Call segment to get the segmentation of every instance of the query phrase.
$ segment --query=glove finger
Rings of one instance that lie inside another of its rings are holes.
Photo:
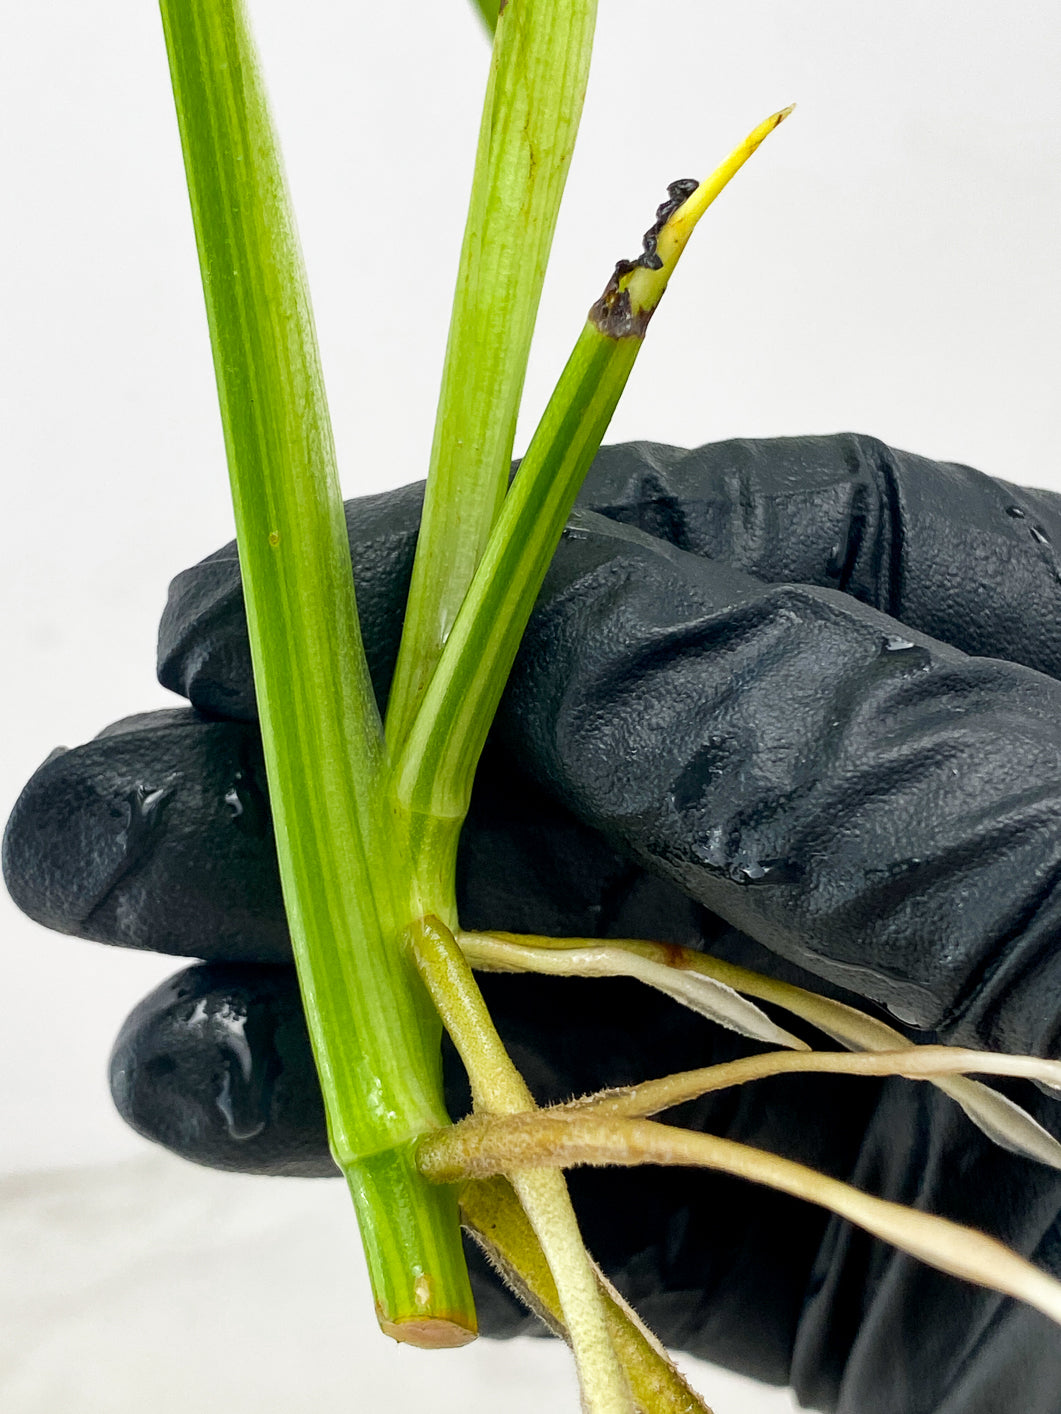
[[[1046,676],[999,660],[968,657],[836,592],[804,585],[771,587],[592,514],[576,516],[554,561],[494,730],[538,782],[611,843],[782,957],[886,1007],[907,1024],[1007,1050],[1059,1052],[1061,1040],[1061,684]]]
[[[960,464],[936,461],[890,448],[875,438],[854,434],[753,440],[739,439],[687,450],[644,442],[601,448],[579,505],[633,526],[689,552],[722,561],[767,583],[803,583],[839,590],[967,653],[1004,658],[1061,677],[1061,622],[1058,615],[1061,575],[1061,495],[1015,486]]]
[[[895,1409],[989,1410],[992,1391],[1006,1387],[1016,1408],[1049,1414],[1061,1371],[1061,1350],[1045,1318],[983,1290],[961,1285],[895,1252],[819,1210],[750,1184],[700,1171],[648,1168],[608,1172],[576,1170],[568,1180],[588,1245],[609,1275],[665,1342],[770,1382],[792,1384],[807,1406],[849,1414],[894,1414]],[[189,968],[152,993],[131,1015],[115,1044],[110,1077],[119,1110],[139,1132],[197,1163],[257,1173],[315,1176],[334,1173],[295,980],[289,968],[214,966]],[[1061,1271],[1056,1215],[1061,1202],[1061,1181],[1053,1171],[1022,1163],[987,1143],[946,1099],[926,1085],[792,1077],[709,1097],[680,1109],[676,1121],[793,1157],[878,1193],[990,1230],[1050,1270]],[[542,1104],[653,1073],[733,1058],[746,1044],[631,983],[485,976],[483,989],[507,1046]],[[473,1277],[483,1333],[498,1336],[525,1333],[529,1321],[473,1253]],[[451,1046],[444,1051],[447,1103],[455,1117],[469,1110],[467,1081]],[[1050,1104],[1032,1091],[1031,1107]]]
[[[1058,615],[1059,567],[1053,546],[1061,547],[1061,496],[1010,485],[963,466],[936,462],[889,448],[874,438],[847,435],[731,441],[688,450],[641,442],[601,448],[578,503],[694,554],[720,560],[767,583],[799,582],[840,590],[970,654],[1003,657],[1061,677],[1061,619]],[[239,570],[234,543],[174,579],[159,635],[159,680],[208,713],[249,720],[256,716]],[[422,484],[346,504],[346,515],[367,656],[378,698],[384,702],[393,669],[422,503]]]
[[[130,717],[81,747],[53,754],[26,785],[14,809],[4,838],[3,867],[8,890],[21,909],[48,928],[108,943],[219,961],[290,962],[291,952],[279,881],[260,741],[255,724],[203,719],[190,708]],[[625,859],[493,753],[486,754],[458,855],[457,889],[464,926],[536,933],[649,935],[696,947],[722,927],[677,888]]]
[[[234,541],[173,579],[160,624],[158,647],[158,677],[162,685],[182,695],[203,712],[232,719],[256,720],[257,714],[239,564]],[[345,508],[363,642],[378,701],[385,702],[396,658],[423,500],[423,482],[395,491],[346,502]]]
[[[254,1173],[310,1177],[335,1174],[328,1148],[324,1111],[293,969],[279,966],[215,964],[190,967],[156,988],[131,1012],[118,1036],[110,1060],[111,1093],[121,1116],[138,1132],[187,1159],[215,1168]]]
[[[50,929],[95,940],[187,956],[280,962],[290,960],[290,942],[284,917],[259,734],[244,724],[203,720],[189,708],[130,717],[79,748],[54,752],[32,777],[16,803],[3,838],[3,873],[10,895],[24,912]]]

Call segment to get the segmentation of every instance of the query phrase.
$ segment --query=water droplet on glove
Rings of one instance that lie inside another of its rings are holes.
[[[904,674],[919,671],[929,666],[931,659],[929,651],[898,634],[890,634],[885,636],[879,652],[878,662],[887,664],[890,671]]]
[[[223,1070],[215,1102],[231,1138],[240,1142],[252,1139],[264,1130],[268,1116],[274,1079],[269,1066],[262,1058],[272,1052],[263,1048],[258,1054],[249,1043],[245,1031],[247,1016],[241,1011],[224,1007],[213,1014],[214,1025],[220,1024],[225,1033],[219,1049]]]

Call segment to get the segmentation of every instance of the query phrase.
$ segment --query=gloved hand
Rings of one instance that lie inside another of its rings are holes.
[[[682,942],[891,1013],[910,1028],[966,1044],[1061,1055],[1061,573],[1061,499],[889,449],[865,437],[730,442],[689,452],[644,443],[602,449],[553,563],[482,763],[459,861],[459,897],[464,926],[566,935],[637,936]],[[17,903],[46,926],[90,938],[204,959],[157,990],[130,1015],[111,1060],[115,1100],[135,1128],[199,1163],[270,1174],[330,1174],[321,1104],[290,963],[273,852],[235,550],[229,546],[175,580],[160,632],[160,677],[193,707],[131,718],[41,766],[17,804],[4,842],[4,876]],[[1035,1311],[933,1272],[820,1211],[739,1181],[697,1171],[575,1171],[571,1186],[590,1249],[665,1342],[794,1390],[805,1405],[842,1414],[1057,1414],[1061,1407],[1061,1336]],[[812,1076],[779,1078],[685,1106],[681,1120],[812,1164],[874,1192],[982,1227],[1061,1276],[1061,1174],[997,1150],[931,1086]],[[633,983],[485,976],[482,985],[506,1042],[541,1103],[758,1050]],[[421,499],[416,487],[348,504],[347,515],[369,662],[382,700],[393,666]],[[525,1330],[529,1320],[474,1260],[482,1330],[498,1336]],[[1010,1092],[1057,1132],[1056,1102],[1019,1083]],[[460,1063],[446,1051],[447,1091],[454,1115],[469,1107]]]

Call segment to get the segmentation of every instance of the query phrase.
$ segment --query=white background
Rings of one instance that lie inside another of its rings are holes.
[[[856,430],[1017,481],[1061,489],[1056,430],[1059,376],[1061,148],[1056,109],[1061,33],[1055,0],[895,0],[890,4],[602,0],[594,68],[531,364],[518,450],[615,258],[633,254],[668,181],[705,172],[762,116],[795,99],[801,105],[708,215],[659,314],[610,434],[691,444],[729,436]],[[150,3],[12,5],[0,27],[3,479],[1,813],[52,747],[82,741],[111,719],[170,701],[153,680],[154,629],[170,576],[232,535],[206,331],[158,15]],[[127,1011],[174,964],[49,935],[20,917],[4,896],[0,1170],[20,1321],[0,1386],[12,1414],[182,1408],[193,1388],[207,1411],[400,1408],[395,1389],[483,1409],[504,1362],[486,1344],[425,1367],[375,1342],[351,1352],[359,1324],[290,1298],[290,1282],[330,1289],[323,1270],[354,1251],[338,1186],[223,1179],[154,1155],[112,1115],[103,1076],[111,1037]],[[369,5],[366,0],[252,0],[253,13],[301,225],[347,494],[398,485],[423,474],[488,52],[472,9],[460,0]],[[171,1273],[175,1252],[203,1277],[221,1263],[226,1320],[206,1346],[201,1307]],[[536,1344],[519,1354],[509,1407],[541,1408],[556,1353]],[[779,1395],[718,1397],[719,1410],[783,1410]],[[219,1374],[241,1340],[247,1344],[239,1392]],[[251,1213],[225,1259],[229,1216]]]

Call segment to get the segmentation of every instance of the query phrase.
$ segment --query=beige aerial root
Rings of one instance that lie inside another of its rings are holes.
[[[939,1270],[1027,1302],[1061,1325],[1061,1284],[990,1236],[948,1220],[881,1199],[791,1160],[717,1136],[678,1129],[651,1120],[596,1117],[591,1110],[577,1119],[545,1110],[533,1114],[497,1117],[472,1116],[455,1126],[427,1137],[418,1149],[421,1171],[435,1182],[488,1178],[496,1174],[587,1165],[633,1166],[643,1163],[703,1167],[755,1181],[824,1207]]]

